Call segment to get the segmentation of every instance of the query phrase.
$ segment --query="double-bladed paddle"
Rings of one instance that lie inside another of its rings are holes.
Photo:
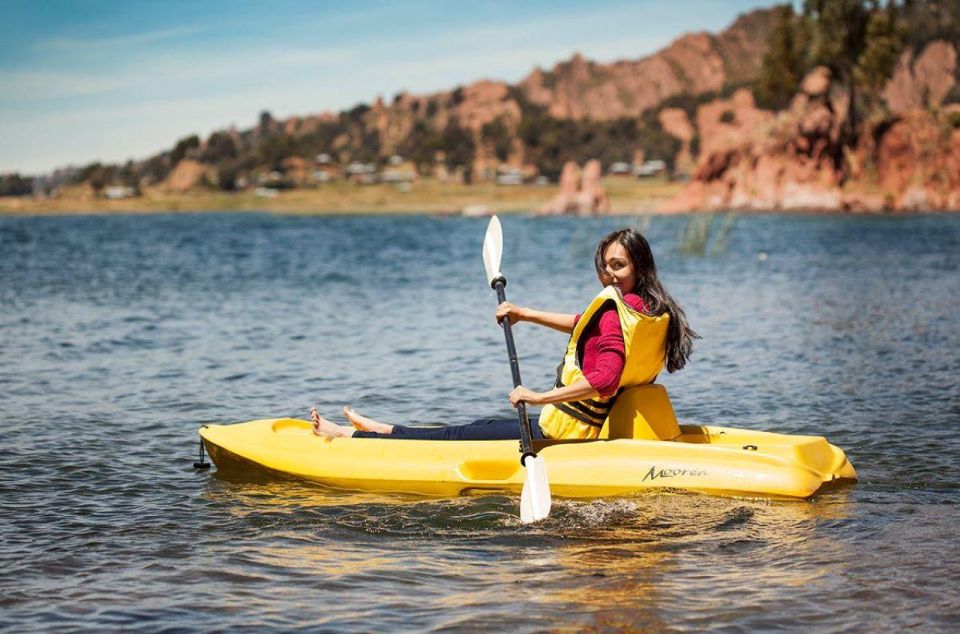
[[[548,517],[551,506],[551,495],[545,464],[542,458],[533,451],[531,439],[532,433],[524,401],[517,404],[521,436],[521,463],[525,468],[525,478],[521,494],[521,522],[532,523]],[[488,281],[497,294],[499,304],[506,301],[504,288],[507,282],[500,270],[503,242],[502,229],[498,218],[494,215],[489,222],[483,245],[483,259]],[[514,387],[521,385],[519,366],[509,318],[505,318],[499,321],[504,330],[513,379]]]

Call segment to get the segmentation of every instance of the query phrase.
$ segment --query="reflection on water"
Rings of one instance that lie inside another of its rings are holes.
[[[331,492],[304,484],[283,486],[265,484],[216,495],[217,503],[261,526],[282,522],[283,542],[256,550],[257,568],[284,570],[284,574],[321,575],[329,588],[376,587],[381,600],[407,606],[402,580],[419,586],[426,579],[467,584],[425,598],[435,609],[473,608],[485,616],[490,609],[510,614],[504,603],[524,606],[552,629],[603,628],[642,622],[648,629],[661,629],[679,621],[706,626],[718,617],[764,628],[775,622],[765,611],[730,612],[731,598],[749,590],[761,602],[782,600],[784,588],[802,594],[833,587],[839,563],[856,557],[850,543],[836,536],[834,529],[850,521],[850,494],[841,492],[817,503],[731,500],[680,493],[584,502],[559,500],[549,519],[532,527],[518,524],[515,500],[498,495],[438,501],[412,497]],[[487,618],[479,616],[464,620],[438,620],[436,624],[464,626]],[[832,611],[825,607],[820,616],[827,619]],[[508,548],[509,556],[496,554]]]
[[[955,526],[960,522],[960,487],[955,470],[960,432],[960,275],[960,218],[937,216],[887,218],[720,216],[711,219],[704,249],[685,253],[681,237],[694,218],[504,219],[508,296],[520,304],[574,312],[597,290],[591,259],[597,238],[622,224],[641,224],[653,245],[664,280],[702,336],[689,369],[663,378],[682,420],[826,436],[847,451],[862,480],[855,487],[828,491],[807,502],[740,499],[665,492],[597,501],[557,500],[550,518],[533,526],[520,525],[514,496],[483,494],[451,499],[336,491],[292,480],[192,472],[199,424],[305,414],[311,403],[334,414],[346,402],[375,417],[400,422],[460,423],[483,415],[507,415],[510,379],[479,255],[484,220],[416,218],[298,218],[248,214],[145,217],[0,218],[0,493],[4,504],[0,533],[0,626],[12,629],[306,629],[357,631],[514,628],[521,631],[771,629],[802,627],[818,631],[956,629],[960,580]],[[565,337],[521,324],[516,333],[525,382],[543,388],[552,378]]]

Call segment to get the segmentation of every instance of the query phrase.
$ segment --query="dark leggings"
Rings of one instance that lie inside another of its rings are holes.
[[[433,428],[394,426],[392,434],[382,434],[374,432],[354,431],[353,438],[377,438],[423,440],[499,440],[520,439],[520,431],[518,418],[506,419],[485,418],[476,420],[468,424]],[[533,439],[537,440],[545,438],[538,424],[538,415],[531,415],[530,420]]]

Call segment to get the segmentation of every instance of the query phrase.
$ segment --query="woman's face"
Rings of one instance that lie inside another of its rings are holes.
[[[603,251],[603,259],[604,267],[600,276],[601,283],[605,286],[613,285],[617,286],[622,294],[633,292],[637,279],[637,272],[627,251],[619,242],[614,241]]]

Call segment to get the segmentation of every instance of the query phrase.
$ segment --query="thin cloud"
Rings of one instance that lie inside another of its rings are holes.
[[[132,64],[107,71],[0,71],[0,84],[3,88],[0,104],[16,102],[27,103],[75,97],[113,96],[124,93],[135,96],[139,92],[163,87],[171,92],[208,89],[204,85],[216,80],[233,80],[242,85],[250,83],[250,78],[260,73],[264,77],[288,72],[305,73],[348,65],[354,61],[355,54],[348,49],[298,47],[263,49],[241,53],[229,51],[205,58],[204,64],[196,65],[196,55],[188,52],[177,52],[154,58],[151,62]],[[278,83],[259,79],[258,84]],[[190,87],[191,83],[202,85]]]
[[[125,35],[90,38],[62,37],[50,38],[37,41],[33,46],[38,49],[54,49],[62,51],[78,50],[87,51],[94,49],[111,49],[133,47],[180,38],[200,33],[209,30],[205,27],[197,26],[186,26]]]
[[[85,72],[31,71],[0,71],[0,86],[3,86],[3,98],[0,102],[1,107],[4,101],[34,102],[38,100],[88,96],[100,94],[124,88],[128,84],[124,79]]]

